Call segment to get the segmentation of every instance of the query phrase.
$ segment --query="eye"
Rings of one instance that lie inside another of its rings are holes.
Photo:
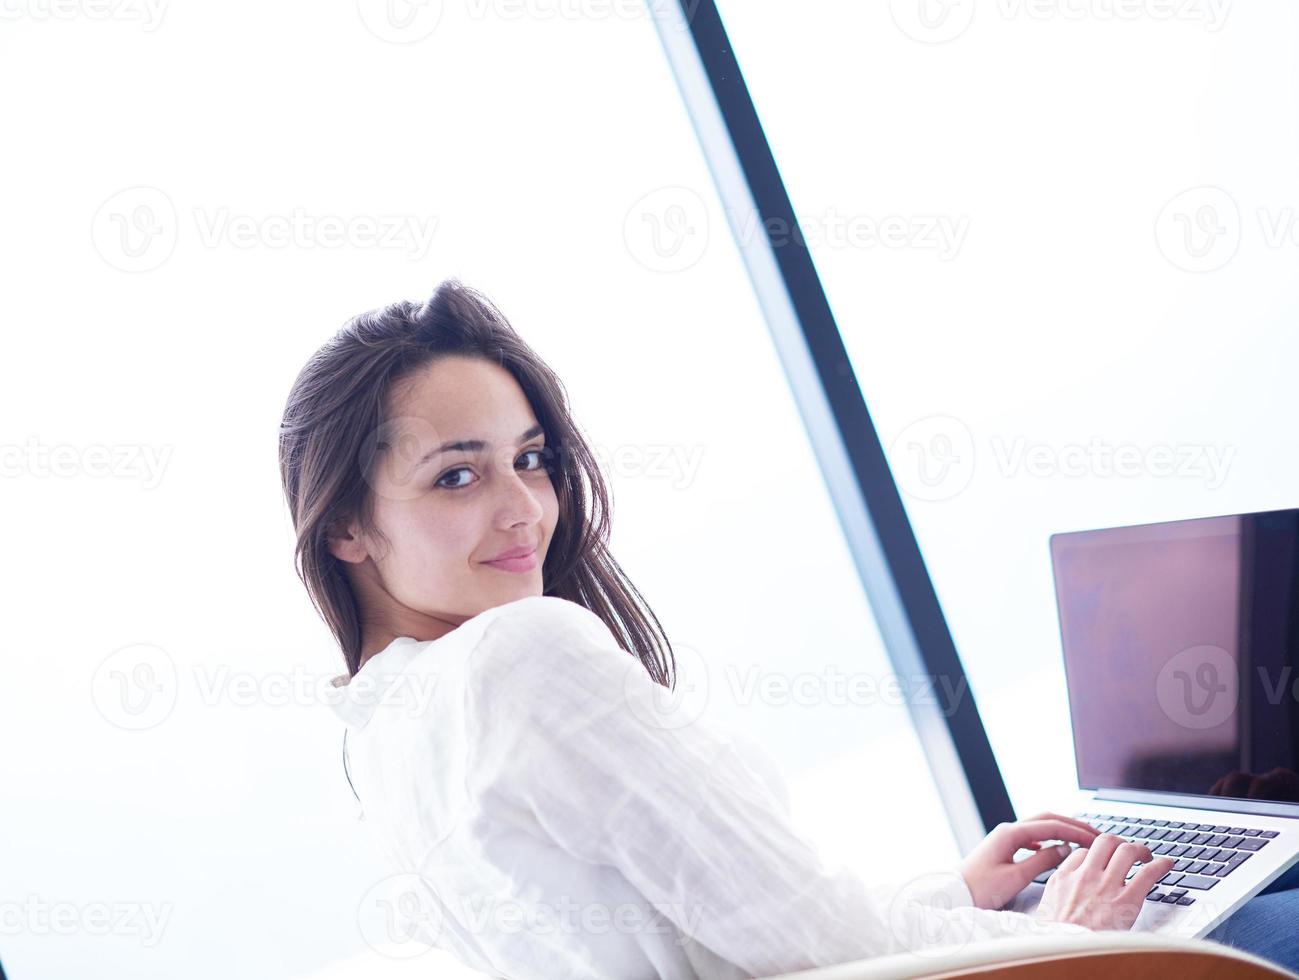
[[[524,468],[530,471],[547,470],[553,454],[547,447],[538,447],[520,454],[520,460],[530,456],[535,456],[539,457],[537,465]],[[469,473],[473,472],[467,467],[458,467],[446,473],[436,481],[435,485],[444,489],[455,490],[464,489],[473,483],[458,483],[451,485],[444,482],[449,478],[461,473]]]
[[[449,471],[436,481],[435,485],[447,489],[460,489],[468,485],[463,483],[452,486],[443,482],[458,473],[465,473],[472,472],[466,467],[461,467]]]
[[[548,469],[553,455],[547,447],[537,447],[522,454],[521,459],[528,456],[538,456],[537,465],[527,469],[536,470]]]

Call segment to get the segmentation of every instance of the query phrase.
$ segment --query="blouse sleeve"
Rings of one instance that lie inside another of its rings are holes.
[[[724,731],[701,720],[679,725],[659,705],[671,693],[651,679],[639,660],[622,650],[602,620],[584,606],[554,597],[533,597],[515,602],[486,628],[474,651],[465,707],[472,727],[470,772],[481,798],[528,821],[574,858],[615,867],[653,906],[687,936],[753,976],[766,976],[904,951],[918,952],[990,938],[1046,932],[1088,932],[1084,927],[1040,921],[1017,911],[977,909],[957,870],[918,875],[907,886],[869,886],[849,870],[827,870],[812,844],[795,832],[772,790],[747,767]],[[923,842],[917,842],[917,861],[923,863]]]

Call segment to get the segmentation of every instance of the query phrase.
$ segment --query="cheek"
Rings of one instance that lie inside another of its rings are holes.
[[[540,496],[540,500],[544,513],[541,520],[545,530],[545,538],[548,542],[552,537],[558,520],[559,508],[557,496],[553,486],[548,480]]]
[[[430,583],[448,574],[455,574],[462,570],[477,548],[481,533],[471,510],[460,508],[439,508],[426,505],[407,509],[396,523],[392,536],[394,554],[402,574]]]

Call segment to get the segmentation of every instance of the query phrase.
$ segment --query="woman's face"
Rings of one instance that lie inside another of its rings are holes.
[[[527,398],[510,373],[492,361],[454,355],[435,361],[392,392],[389,421],[377,436],[389,448],[380,453],[371,482],[375,522],[389,542],[363,535],[356,524],[331,542],[331,551],[346,563],[358,594],[367,638],[364,653],[375,653],[396,636],[434,639],[487,608],[543,592],[542,567],[558,518],[558,500],[540,453],[546,442]],[[487,562],[515,547],[535,548],[535,556],[522,569]],[[482,443],[481,447],[444,448],[447,443]]]

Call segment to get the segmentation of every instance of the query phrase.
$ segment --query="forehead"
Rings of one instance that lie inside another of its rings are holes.
[[[394,390],[391,409],[393,415],[424,423],[420,428],[430,427],[445,439],[485,439],[493,443],[511,443],[533,418],[533,412],[523,391],[511,374],[498,364],[479,358],[452,356],[439,359],[421,369]]]

